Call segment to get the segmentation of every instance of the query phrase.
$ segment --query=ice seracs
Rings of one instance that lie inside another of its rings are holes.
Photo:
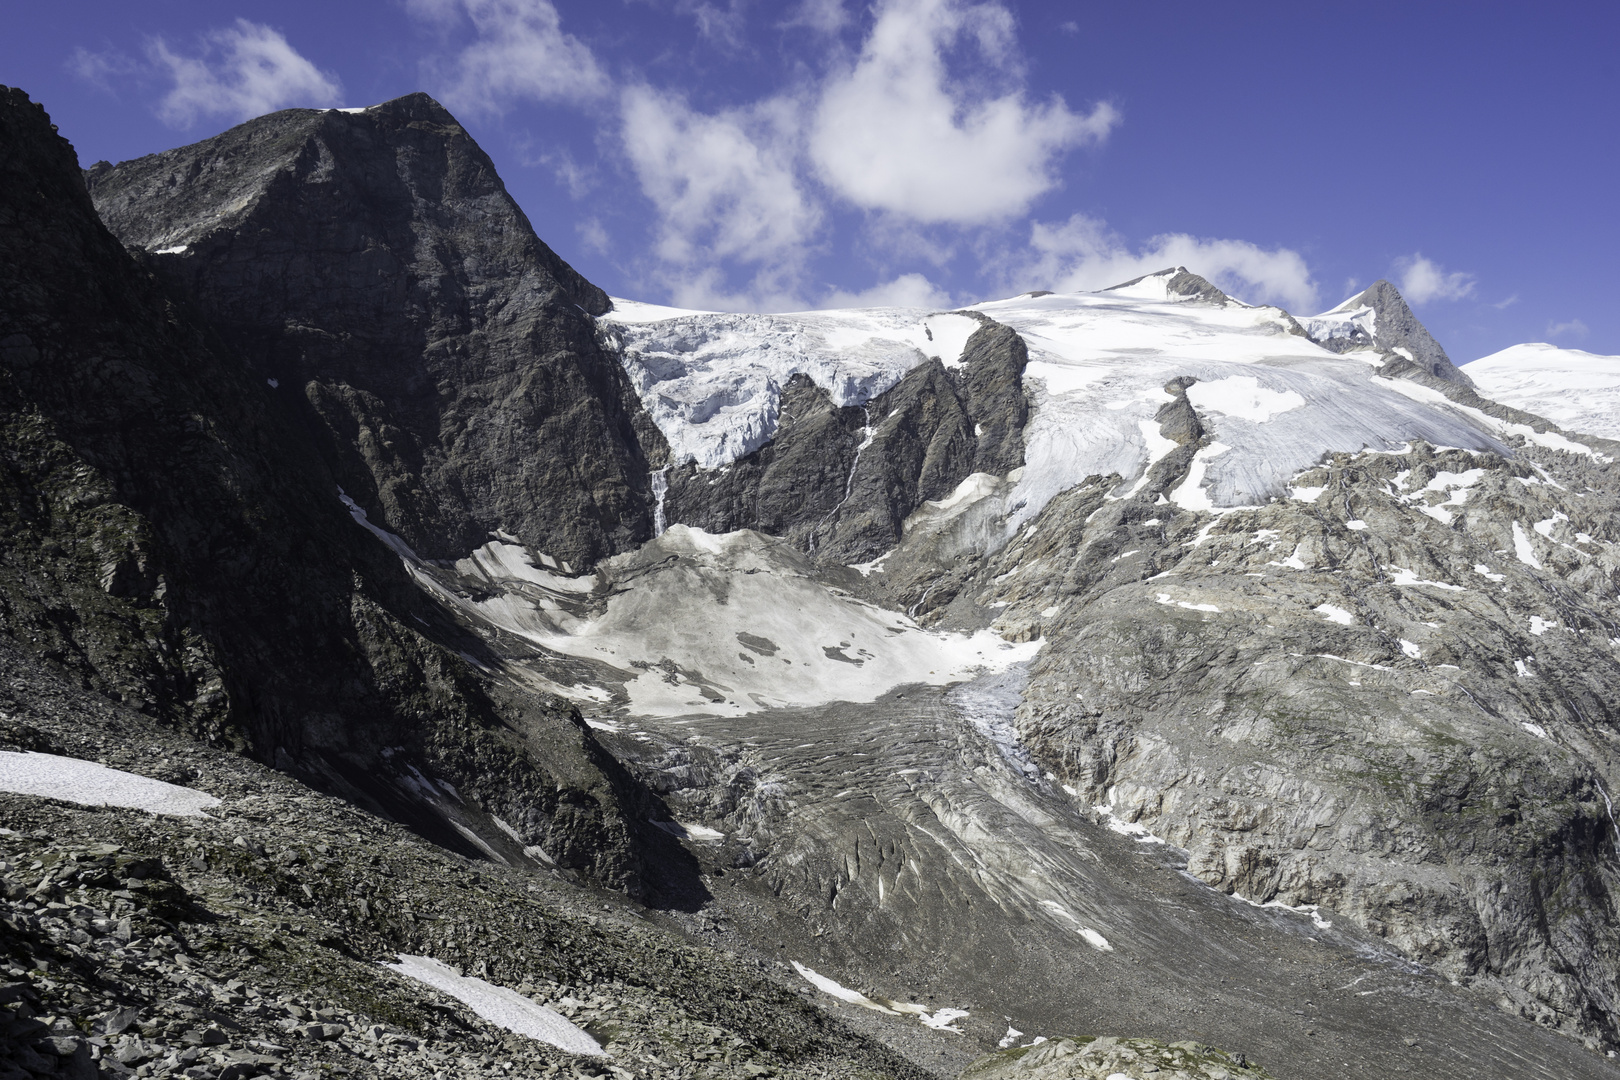
[[[668,308],[615,299],[614,309],[599,320],[604,340],[617,352],[642,402],[668,442],[676,463],[691,460],[705,468],[719,468],[762,446],[776,433],[782,387],[796,374],[807,375],[841,407],[862,404],[896,384],[911,369],[935,356],[948,366],[958,363],[967,341],[980,323],[965,315],[895,308],[768,314],[711,313]]]

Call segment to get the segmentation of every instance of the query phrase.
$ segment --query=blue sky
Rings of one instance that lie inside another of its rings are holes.
[[[700,307],[779,309],[877,301],[946,306],[1037,288],[1097,288],[1167,264],[1185,263],[1242,297],[1310,314],[1383,276],[1394,280],[1458,362],[1533,339],[1620,355],[1620,310],[1613,254],[1620,231],[1620,10],[1611,4],[1109,4],[885,0],[870,5],[834,0],[443,0],[70,2],[12,6],[0,52],[0,79],[42,101],[85,162],[117,161],[203,138],[280,106],[366,105],[422,88],[444,101],[482,144],[545,240],[611,294]]]

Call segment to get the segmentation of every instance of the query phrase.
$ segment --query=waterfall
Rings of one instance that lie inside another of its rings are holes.
[[[665,511],[665,501],[668,489],[667,473],[670,466],[666,465],[652,473],[651,477],[653,494],[655,498],[654,517],[653,525],[655,537],[660,536],[666,530]]]

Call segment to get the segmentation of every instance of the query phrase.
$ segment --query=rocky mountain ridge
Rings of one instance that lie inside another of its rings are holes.
[[[819,1031],[782,1057],[652,1049],[650,1030],[614,1068],[635,1075],[949,1075],[1000,1043],[982,1075],[1089,1076],[1106,1067],[1241,1073],[1250,1055],[1275,1076],[1386,1076],[1404,1069],[1553,1077],[1610,1075],[1620,943],[1616,937],[1614,828],[1618,447],[1481,397],[1386,281],[1313,318],[1240,303],[1180,267],[1090,295],[1031,294],[963,309],[745,316],[641,310],[608,300],[538,240],[467,133],[423,94],[364,110],[289,110],[179,150],[83,173],[37,107],[10,91],[4,113],[5,364],[10,502],[3,595],[19,713],[34,708],[58,751],[88,753],[56,682],[111,705],[105,721],[245,753],[429,839],[569,903],[607,886],[700,946],[687,963],[718,987],[734,970],[703,951],[722,941],[780,986],[799,986],[864,1034],[837,1035],[781,999],[718,1024],[735,1042],[749,1023]],[[369,899],[360,914],[327,914],[370,960],[418,948],[550,1001],[535,974],[551,968],[510,931],[511,969],[398,919],[379,937]],[[112,820],[5,796],[30,822],[17,859]],[[663,979],[625,953],[613,975],[569,969],[572,984]],[[290,1065],[175,1057],[155,1072]],[[457,869],[420,847],[421,891]],[[524,1048],[521,1069],[590,1068]],[[270,854],[294,841],[272,829],[243,839]],[[18,932],[55,934],[38,901]],[[255,884],[249,908],[282,910]],[[114,915],[97,895],[84,925]]]

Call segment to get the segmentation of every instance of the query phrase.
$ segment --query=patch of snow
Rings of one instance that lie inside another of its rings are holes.
[[[491,582],[527,582],[557,593],[570,594],[591,593],[596,585],[596,576],[572,577],[550,572],[543,566],[556,566],[555,560],[543,553],[533,553],[519,544],[492,540],[474,551],[468,558],[457,561],[456,568],[461,574]],[[542,565],[535,566],[536,557]]]
[[[1331,604],[1324,603],[1312,609],[1322,614],[1328,621],[1347,626],[1354,624],[1355,620],[1349,611]]]
[[[183,244],[174,246],[158,249],[153,253],[161,255],[175,255],[184,254],[188,249],[190,245]]]
[[[1520,562],[1538,570],[1543,569],[1542,565],[1536,557],[1532,543],[1519,522],[1515,520],[1513,524],[1513,534],[1515,553]]]
[[[1305,407],[1305,398],[1294,389],[1279,391],[1260,386],[1258,378],[1247,375],[1235,375],[1219,379],[1194,383],[1186,392],[1189,402],[1201,411],[1214,412],[1247,420],[1253,423],[1264,423],[1282,413]]]
[[[1332,922],[1321,916],[1318,904],[1289,905],[1279,900],[1273,900],[1261,903],[1232,892],[1233,899],[1254,907],[1265,909],[1279,909],[1309,916],[1314,926],[1322,930],[1332,929]]]
[[[893,548],[874,559],[863,564],[850,564],[849,568],[857,571],[865,578],[876,572],[881,571],[883,564],[899,548]]]
[[[939,1030],[962,1034],[955,1022],[971,1015],[968,1011],[954,1008],[943,1008],[932,1012],[924,1006],[913,1003],[871,998],[815,971],[797,961],[793,961],[792,966],[799,975],[819,990],[844,1002],[889,1015],[900,1016],[908,1015],[915,1016],[927,1026]]]
[[[1348,519],[1345,523],[1347,528],[1353,531],[1362,531],[1368,528],[1367,524],[1364,520],[1358,519]]]
[[[1231,447],[1217,441],[1213,441],[1196,452],[1183,481],[1169,496],[1170,502],[1192,511],[1213,511],[1215,507],[1209,492],[1204,486],[1204,479],[1210,460],[1228,451]]]
[[[1466,591],[1463,587],[1448,583],[1418,578],[1415,571],[1391,565],[1392,576],[1391,580],[1393,584],[1400,586],[1422,586],[1433,587],[1451,591]]]
[[[1399,639],[1399,645],[1403,654],[1412,659],[1420,659],[1422,655],[1420,647],[1411,641],[1404,639]]]
[[[1547,732],[1542,726],[1529,722],[1520,722],[1521,728],[1540,739],[1546,740],[1550,738]]]
[[[577,1055],[606,1056],[601,1045],[587,1033],[556,1012],[510,989],[477,978],[460,975],[454,968],[428,957],[400,953],[398,963],[381,965],[399,974],[425,984],[465,1004],[476,1014],[491,1024]]]
[[[1289,498],[1310,503],[1315,503],[1327,489],[1321,486],[1290,486],[1289,491]]]
[[[1535,636],[1540,636],[1550,629],[1556,628],[1558,624],[1556,621],[1548,621],[1539,616],[1530,616],[1530,633]]]
[[[470,616],[560,654],[598,662],[622,672],[630,711],[640,716],[743,715],[769,708],[874,700],[906,682],[947,686],[1033,658],[1044,642],[1008,643],[988,628],[971,634],[921,629],[912,619],[819,582],[809,562],[787,543],[748,530],[716,535],[678,523],[640,549],[598,564],[606,600],[600,609],[578,614],[519,592],[473,600],[443,589],[439,598]]]
[[[1464,369],[1483,396],[1551,420],[1564,429],[1620,440],[1620,357],[1599,355],[1575,349],[1563,349],[1547,343],[1525,343],[1508,348],[1469,363]]]
[[[1101,952],[1113,952],[1114,948],[1103,935],[1094,929],[1084,924],[1063,905],[1050,899],[1039,900],[1040,906],[1066,924],[1077,933],[1093,948]]]
[[[1519,678],[1531,678],[1535,677],[1534,673],[1529,669],[1525,661],[1520,659],[1515,659],[1514,664],[1516,673]]]
[[[408,563],[416,563],[420,561],[413,550],[402,538],[369,522],[366,511],[356,503],[339,486],[337,495],[350,513],[353,520],[386,544]]]
[[[1162,605],[1171,605],[1190,610],[1208,612],[1217,612],[1221,610],[1217,605],[1205,603],[1201,604],[1192,602],[1175,600],[1167,593],[1158,593],[1155,600]]]
[[[700,842],[711,843],[724,842],[726,834],[706,826],[671,820],[669,821],[652,821],[651,823],[663,831],[679,838],[685,838]]]
[[[1483,564],[1475,564],[1474,571],[1492,581],[1499,583],[1505,580],[1505,574],[1493,573],[1487,565]]]
[[[1118,816],[1108,804],[1093,805],[1093,810],[1103,817],[1108,828],[1115,833],[1132,837],[1136,842],[1152,844],[1166,844],[1166,841],[1152,833],[1140,823],[1128,822]]]
[[[1004,1049],[1010,1047],[1025,1033],[1009,1025],[1006,1034],[998,1043],[998,1048]]]
[[[136,809],[169,816],[190,817],[204,816],[202,811],[221,804],[219,799],[204,792],[142,776],[80,759],[44,753],[0,751],[0,791],[56,799],[81,805]]]

